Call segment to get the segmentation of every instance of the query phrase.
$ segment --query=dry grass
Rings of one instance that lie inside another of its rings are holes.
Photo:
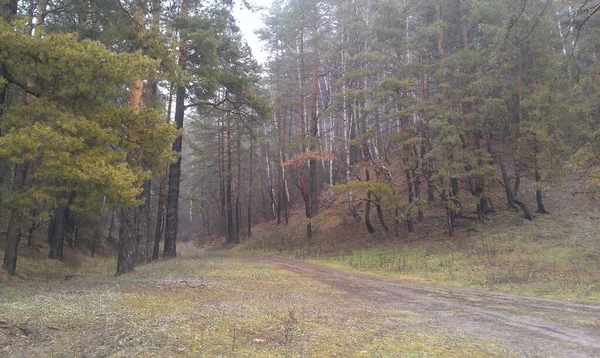
[[[95,270],[79,269],[80,276],[68,281],[31,276],[27,280],[4,282],[0,294],[0,320],[10,327],[0,329],[0,355],[22,357],[77,356],[144,357],[184,356],[205,357],[355,356],[360,357],[504,356],[500,348],[492,343],[482,341],[438,327],[427,327],[417,313],[385,309],[307,278],[240,258],[219,253],[201,253],[191,250],[186,257],[154,263],[140,268],[133,274],[115,278],[107,272],[100,274]]]
[[[516,213],[503,210],[481,223],[462,220],[454,238],[448,238],[440,224],[443,220],[435,208],[429,212],[424,222],[419,224],[419,231],[411,234],[402,231],[399,240],[381,229],[372,218],[379,232],[370,236],[364,228],[364,223],[355,224],[342,204],[320,215],[321,222],[326,221],[328,225],[317,225],[314,241],[306,242],[304,223],[297,219],[287,226],[264,225],[254,238],[242,244],[239,250],[262,252],[301,259],[309,259],[335,267],[384,275],[391,275],[487,289],[511,291],[529,295],[600,302],[600,212],[598,204],[576,195],[577,186],[562,185],[549,191],[545,205],[553,214],[539,216],[532,222],[525,221]],[[535,197],[531,187],[524,185],[522,197]],[[497,207],[503,200],[499,196],[495,200]]]

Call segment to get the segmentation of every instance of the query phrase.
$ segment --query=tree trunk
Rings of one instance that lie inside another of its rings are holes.
[[[142,241],[147,242],[147,225],[144,232],[140,232],[140,207],[122,207],[120,216],[119,237],[119,248],[117,268],[117,275],[128,273],[133,271],[140,255],[148,255],[141,252],[147,246]],[[141,78],[137,78],[132,85],[129,94],[129,107],[137,113],[142,109],[143,103],[144,82]],[[134,17],[134,21],[137,31],[137,37],[138,41],[142,42],[145,34],[146,16],[143,0],[136,0],[136,8]],[[128,161],[132,161],[136,159],[136,154],[128,152],[127,157]],[[146,189],[146,184],[144,183],[144,192]],[[147,193],[148,198],[150,193]],[[146,261],[146,256],[143,260]]]
[[[231,136],[231,121],[230,116],[228,113],[226,116],[226,168],[225,176],[226,194],[226,244],[230,245],[235,243],[234,235],[233,214],[232,191],[232,159]]]
[[[367,199],[365,207],[365,222],[367,229],[370,234],[374,234],[375,230],[370,221],[370,220],[371,198],[372,194],[370,190],[367,190]],[[365,169],[366,179],[367,183],[370,179],[370,173],[368,169]]]
[[[538,162],[538,158],[540,150],[539,149],[539,145],[534,137],[534,142],[533,146],[534,152],[534,173],[536,185],[536,195],[537,209],[537,213],[542,214],[549,214],[549,212],[545,209],[543,201],[541,184],[542,182],[541,174],[540,174]]]
[[[400,225],[399,212],[399,207],[397,206],[395,207],[394,218],[394,229],[395,237],[398,238],[400,237],[399,229]]]
[[[16,272],[17,256],[18,248],[20,240],[21,234],[21,215],[15,210],[11,210],[8,226],[7,235],[7,239],[6,243],[4,256],[3,261],[3,266],[7,271],[8,275],[14,276]]]
[[[156,223],[156,227],[154,239],[154,243],[152,256],[152,260],[157,260],[159,256],[160,246],[160,242],[162,238],[164,232],[165,218],[165,186],[166,176],[163,176],[159,184],[159,193],[157,214]]]
[[[115,218],[115,211],[113,210],[111,210],[111,217],[109,227],[108,238],[111,239],[112,239],[112,232],[114,228]],[[49,236],[48,242],[51,242],[50,235]],[[50,226],[53,226],[52,220],[50,223],[51,223]]]
[[[67,232],[67,226],[69,221],[70,207],[75,197],[75,192],[71,192],[67,200],[66,204],[59,204],[55,210],[52,222],[54,227],[49,228],[50,233],[51,231],[50,242],[49,258],[57,260],[63,260],[63,251],[65,236]]]
[[[385,222],[384,216],[383,213],[381,206],[381,198],[377,196],[375,196],[376,200],[374,203],[376,207],[376,210],[378,217],[380,223],[386,232],[389,232],[389,229]]]
[[[318,73],[318,59],[319,53],[317,45],[315,43],[315,49],[313,65],[312,98],[312,109],[311,122],[309,130],[310,140],[310,151],[316,151],[318,144],[318,94],[319,90]],[[317,159],[309,159],[309,192],[311,212],[311,217],[316,217],[319,212],[319,191],[317,177]]]
[[[253,174],[253,137],[251,133],[250,138],[250,161],[249,166],[248,193],[247,216],[247,235],[249,239],[252,234],[252,196]]]
[[[133,272],[136,264],[136,243],[137,237],[136,208],[130,207],[128,208],[122,208],[120,216],[119,238],[118,257],[117,270],[116,275],[120,275]]]
[[[181,179],[182,145],[183,135],[179,135],[175,141],[172,148],[175,152],[179,154],[178,160],[174,163],[170,164],[169,171],[169,179],[166,206],[165,240],[163,253],[163,257],[168,258],[176,256],[176,245],[178,230],[178,211],[180,184]],[[177,129],[182,130],[184,122],[186,89],[185,85],[179,84],[177,88],[175,112],[175,124]],[[178,67],[184,71],[187,61],[187,45],[184,33],[180,33]],[[188,15],[188,0],[182,0],[181,17],[186,19]]]
[[[242,187],[241,174],[241,151],[240,146],[241,148],[240,137],[238,133],[237,144],[237,171],[236,194],[236,229],[234,238],[236,244],[240,242],[241,228],[242,217],[241,202],[241,191]]]
[[[524,214],[524,218],[527,220],[532,221],[533,219],[530,211],[526,205],[520,201],[516,199],[514,199],[514,203],[521,208]]]
[[[100,227],[99,223],[94,223],[94,229],[90,250],[90,257],[92,258],[96,256],[96,254],[98,242],[100,238],[100,231],[101,225]]]
[[[179,135],[175,141],[172,148],[179,156],[176,162],[170,164],[169,170],[168,193],[167,191],[166,210],[165,239],[164,245],[163,257],[168,258],[176,256],[176,243],[178,231],[178,214],[179,196],[181,176],[181,171],[182,135]],[[186,88],[180,84],[177,88],[177,92],[175,116],[175,122],[177,129],[183,129],[185,98]]]
[[[150,222],[151,220],[151,180],[149,179],[143,182],[143,190],[141,195],[144,199],[144,203],[138,208],[139,220],[138,246],[137,251],[138,255],[137,262],[139,264],[144,264],[150,262],[150,252],[152,233]]]
[[[413,181],[411,177],[410,171],[409,169],[405,169],[405,173],[407,182],[408,194],[409,211],[411,210],[411,208],[413,201]],[[414,227],[413,223],[412,218],[409,212],[407,212],[406,220],[407,222],[407,226],[409,233],[414,231]]]
[[[50,229],[52,234],[50,244],[49,258],[57,260],[63,260],[63,252],[64,240],[66,232],[66,228],[68,217],[69,209],[67,205],[61,204],[54,210],[54,214],[53,221],[54,226]]]

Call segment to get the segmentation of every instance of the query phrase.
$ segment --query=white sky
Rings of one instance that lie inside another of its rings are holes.
[[[233,13],[238,23],[244,38],[248,43],[256,60],[261,64],[265,63],[268,54],[263,50],[264,45],[258,38],[258,37],[254,32],[263,26],[262,18],[263,14],[266,14],[273,0],[247,0],[253,7],[261,7],[264,9],[254,12],[254,13],[248,10],[238,1],[235,2]]]

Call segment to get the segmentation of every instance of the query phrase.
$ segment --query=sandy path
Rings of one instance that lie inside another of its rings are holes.
[[[405,281],[380,279],[371,276],[347,272],[297,260],[260,256],[257,261],[291,271],[309,277],[356,296],[376,302],[381,305],[381,309],[400,309],[413,311],[427,318],[424,327],[442,327],[496,342],[509,353],[522,357],[600,357],[600,305],[595,305],[557,300],[531,298],[510,294],[431,285]]]

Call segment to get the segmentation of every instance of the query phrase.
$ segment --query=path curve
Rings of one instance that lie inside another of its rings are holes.
[[[424,326],[441,327],[465,333],[482,339],[495,341],[508,353],[521,357],[600,357],[600,305],[589,304],[551,299],[532,298],[507,293],[493,292],[411,282],[404,280],[386,280],[363,274],[352,273],[302,261],[268,256],[254,258],[259,262],[282,268],[313,279],[364,299],[377,302],[383,310],[392,308],[413,311],[427,318]]]

